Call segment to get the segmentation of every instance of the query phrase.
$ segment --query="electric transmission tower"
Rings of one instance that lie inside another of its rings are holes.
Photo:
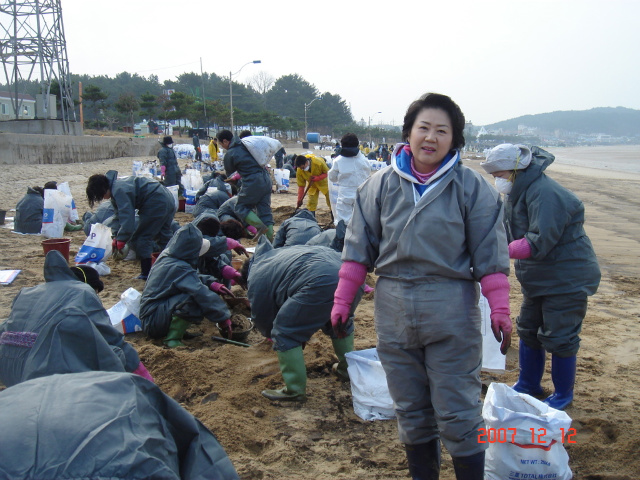
[[[22,107],[23,99],[28,85],[39,81],[39,94],[37,98],[36,117],[45,119],[54,118],[62,118],[64,134],[70,134],[70,122],[76,122],[71,86],[66,44],[62,19],[61,0],[0,0],[0,55],[13,108],[17,120]],[[56,114],[56,103],[52,99],[55,94],[59,95],[60,113]],[[60,90],[55,91],[55,82]]]

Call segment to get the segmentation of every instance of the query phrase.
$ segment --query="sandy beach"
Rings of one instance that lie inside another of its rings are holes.
[[[127,335],[159,386],[198,418],[215,433],[243,479],[289,480],[310,479],[388,480],[409,478],[403,448],[398,440],[395,421],[364,422],[353,413],[350,385],[339,382],[330,373],[333,357],[330,339],[319,333],[306,345],[305,356],[308,373],[308,400],[305,404],[275,405],[260,395],[261,390],[282,385],[276,354],[256,331],[249,336],[250,349],[219,344],[209,340],[218,330],[206,320],[192,331],[204,332],[184,348],[170,350],[141,333]],[[559,158],[546,173],[577,194],[586,206],[586,229],[595,247],[602,271],[602,280],[598,293],[589,300],[589,309],[583,327],[574,403],[567,410],[577,432],[574,443],[566,443],[575,480],[637,480],[640,476],[640,387],[640,196],[640,146],[549,148]],[[114,159],[83,164],[3,166],[0,188],[0,209],[12,210],[30,185],[43,185],[47,180],[68,181],[81,216],[89,208],[84,193],[88,176],[112,169],[130,175],[133,160],[148,160],[152,157]],[[12,300],[21,288],[43,282],[43,255],[40,236],[19,235],[0,227],[0,269],[19,269],[23,271],[10,286],[0,286],[0,322],[9,316]],[[141,292],[145,283],[133,278],[139,273],[139,263],[110,261],[111,275],[104,277],[105,290],[99,295],[106,309],[115,304],[123,291],[132,286]],[[375,347],[376,337],[373,322],[373,294],[367,294],[356,312],[355,346],[357,350]],[[483,373],[482,378],[487,387],[492,381],[513,384],[517,378],[517,334],[507,357],[507,371],[503,374]],[[277,226],[292,214],[296,201],[294,181],[290,193],[271,196]],[[512,270],[510,278],[512,319],[516,318],[521,298],[519,285]],[[65,234],[71,241],[71,260],[86,238],[82,231]],[[442,480],[455,478],[448,453],[443,452]],[[331,217],[321,197],[318,217],[321,225],[328,225]],[[542,385],[548,394],[552,390],[549,361]],[[182,226],[192,219],[191,215],[179,212],[175,217]],[[479,171],[479,160],[465,160],[465,164]],[[303,149],[286,145],[287,153],[302,153]],[[375,276],[369,275],[366,283],[375,286]],[[246,247],[254,243],[242,240]]]

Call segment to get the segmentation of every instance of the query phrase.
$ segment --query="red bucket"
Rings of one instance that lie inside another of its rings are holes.
[[[56,250],[63,254],[67,261],[69,261],[70,245],[71,239],[65,238],[53,238],[42,241],[42,246],[44,251],[45,257],[49,251]]]
[[[186,202],[186,198],[179,198],[178,201],[178,211],[181,212],[185,212]]]

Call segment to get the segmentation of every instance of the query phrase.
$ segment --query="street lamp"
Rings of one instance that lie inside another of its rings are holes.
[[[304,141],[307,141],[307,109],[311,104],[317,100],[321,100],[323,98],[321,97],[317,97],[307,104],[306,102],[304,105],[304,114],[305,132]]]
[[[233,109],[233,105],[232,82],[232,77],[239,74],[242,69],[246,66],[250,64],[260,64],[262,60],[253,60],[255,61],[248,62],[241,67],[237,72],[233,73],[230,72],[229,78],[230,98],[230,115],[231,131],[234,131]]]
[[[369,147],[371,148],[372,141],[371,128],[371,121],[373,117],[377,114],[383,113],[380,111],[375,113],[374,114],[369,116],[368,126],[369,136]]]

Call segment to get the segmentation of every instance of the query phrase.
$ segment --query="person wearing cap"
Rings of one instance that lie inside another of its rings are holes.
[[[9,318],[0,325],[0,381],[8,387],[30,379],[57,374],[83,372],[92,370],[135,373],[152,380],[134,348],[124,340],[123,334],[114,328],[97,294],[105,287],[97,272],[89,266],[70,267],[62,254],[57,251],[51,251],[46,254],[44,265],[44,284],[21,289],[13,301]]]
[[[344,242],[340,280],[335,292],[331,320],[336,330],[346,320],[354,293],[364,281],[369,270],[377,274],[374,315],[377,337],[377,350],[395,407],[400,441],[404,443],[410,472],[414,479],[438,478],[440,467],[440,439],[451,454],[457,480],[484,479],[485,446],[478,442],[478,429],[484,426],[481,409],[482,332],[478,282],[490,305],[492,330],[504,355],[509,347],[512,329],[509,306],[509,263],[500,196],[480,174],[460,164],[460,151],[464,145],[464,116],[458,105],[446,95],[428,93],[412,103],[406,111],[402,132],[404,142],[395,147],[390,166],[374,174],[358,189]]]
[[[164,338],[164,344],[170,348],[184,346],[182,340],[187,329],[193,323],[199,324],[204,317],[218,324],[225,337],[230,338],[231,334],[230,312],[219,294],[230,294],[229,290],[212,276],[198,274],[197,268],[200,256],[205,254],[210,248],[210,241],[205,239],[196,225],[190,223],[177,230],[168,245],[158,257],[151,270],[143,291],[140,304],[140,318],[144,331],[152,338]]]
[[[587,308],[587,297],[597,292],[601,274],[593,247],[584,229],[584,206],[577,196],[546,175],[545,171],[555,158],[552,154],[535,146],[530,148],[524,145],[502,144],[490,150],[481,166],[495,178],[496,189],[505,195],[505,222],[509,243],[509,257],[515,260],[516,275],[521,285],[523,300],[517,323],[519,339],[519,380],[513,387],[516,391],[536,396],[543,395],[541,381],[545,367],[545,352],[551,352],[553,393],[543,401],[555,409],[564,409],[572,402],[576,371],[576,358],[580,342],[579,335]]]
[[[328,173],[328,180],[334,184],[337,184],[337,198],[335,202],[335,222],[342,220],[347,224],[351,218],[357,189],[371,175],[371,167],[368,161],[358,148],[359,141],[357,136],[352,133],[347,133],[341,139],[342,147],[340,155],[333,161],[332,166]]]
[[[165,136],[160,143],[162,146],[157,155],[161,168],[161,172],[163,179],[163,183],[166,187],[177,185],[179,186],[179,195],[182,194],[183,188],[181,184],[181,172],[178,164],[176,155],[173,149],[173,141],[171,136]]]

